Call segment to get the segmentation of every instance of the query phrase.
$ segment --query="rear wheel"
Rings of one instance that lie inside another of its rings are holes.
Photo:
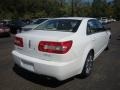
[[[105,49],[106,51],[109,50],[110,44],[111,36],[110,36],[107,47]]]
[[[93,65],[94,52],[93,54],[93,52],[90,52],[87,57],[86,60],[83,70],[81,74],[81,77],[84,78],[88,77],[91,73]]]

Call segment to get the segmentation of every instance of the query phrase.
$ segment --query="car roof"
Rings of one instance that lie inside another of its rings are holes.
[[[89,20],[90,19],[94,19],[96,18],[84,17],[61,17],[59,18],[53,18],[56,19],[70,19],[81,20],[85,19]]]
[[[35,20],[46,19],[51,19],[49,18],[35,18],[37,19],[32,19]]]

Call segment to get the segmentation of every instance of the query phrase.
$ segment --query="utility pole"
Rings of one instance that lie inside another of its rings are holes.
[[[74,1],[72,0],[71,3],[71,10],[72,8],[71,12],[71,16],[74,16]]]

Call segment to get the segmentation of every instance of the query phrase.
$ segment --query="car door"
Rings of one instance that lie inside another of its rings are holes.
[[[102,49],[103,51],[106,45],[107,39],[107,35],[106,31],[105,31],[103,26],[102,26],[100,22],[95,19],[93,19],[88,21],[88,24],[87,28],[88,26],[87,33],[87,34],[90,38],[95,51],[96,56],[100,54],[102,51]]]

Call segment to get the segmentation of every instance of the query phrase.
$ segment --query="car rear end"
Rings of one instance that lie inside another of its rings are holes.
[[[75,33],[71,32],[67,32],[51,31],[39,30],[35,30],[37,31],[32,31],[25,33],[18,34],[16,35],[14,43],[15,43],[15,48],[12,52],[14,59],[15,63],[19,65],[19,66],[24,68],[35,73],[36,73],[53,77],[59,80],[64,80],[73,76],[77,74],[79,69],[78,62],[75,57],[75,53],[76,45],[74,41]]]
[[[10,30],[8,27],[2,24],[0,26],[0,37],[7,36],[11,35],[9,34]]]

